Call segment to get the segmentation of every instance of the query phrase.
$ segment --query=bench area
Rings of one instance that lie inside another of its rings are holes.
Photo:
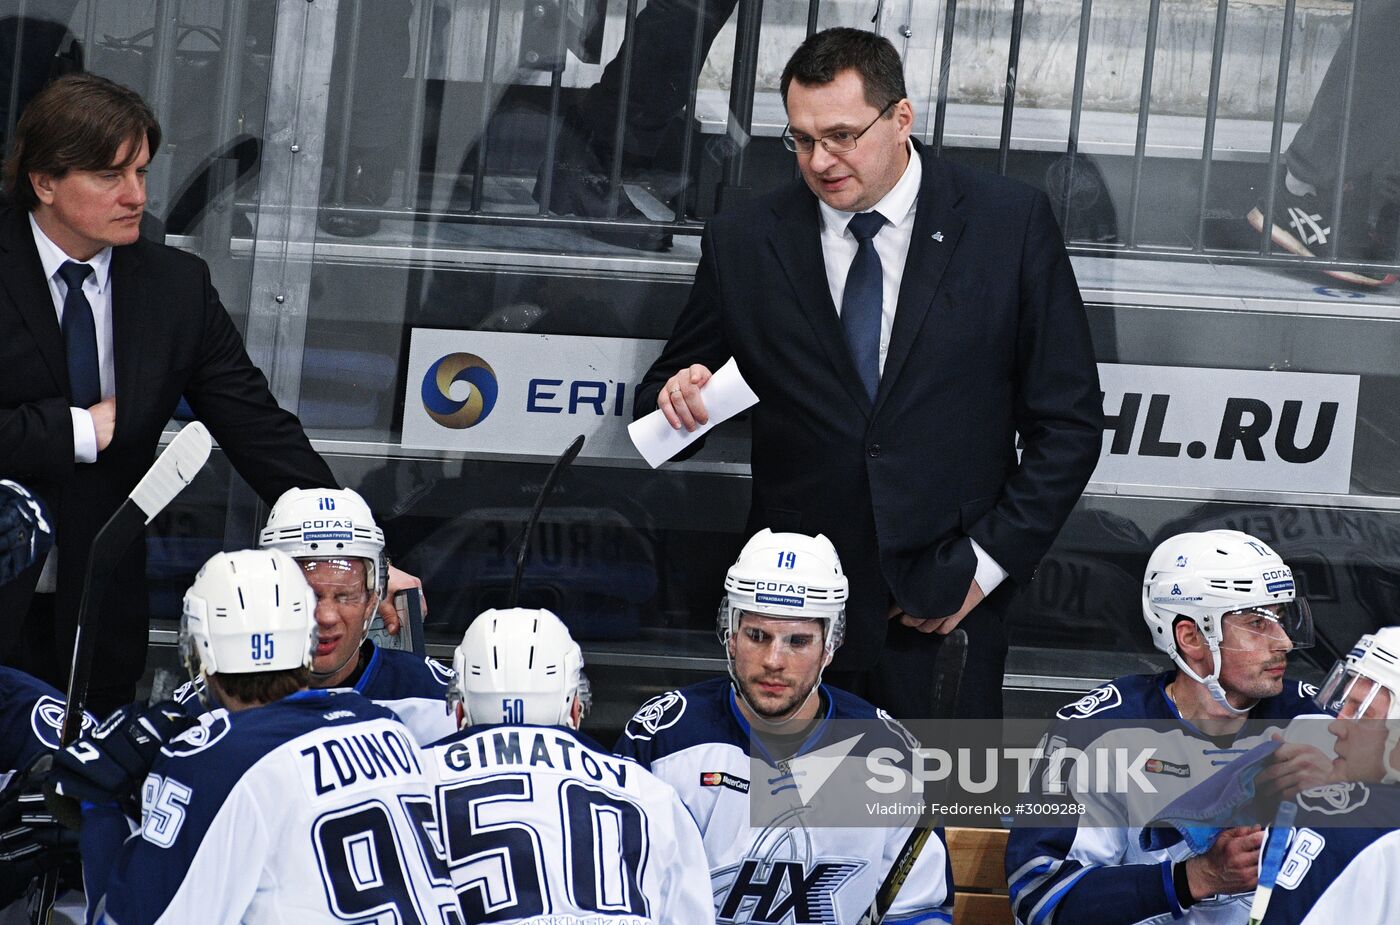
[[[956,890],[953,921],[959,925],[1012,925],[1013,920],[1003,862],[1009,833],[1002,829],[949,827],[945,831]]]

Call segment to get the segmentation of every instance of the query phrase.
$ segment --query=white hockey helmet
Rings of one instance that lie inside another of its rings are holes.
[[[375,522],[368,506],[361,496],[351,489],[293,489],[288,490],[277,500],[259,537],[259,547],[279,549],[296,559],[338,559],[361,558],[366,560],[366,587],[382,600],[387,583],[387,564],[383,531]]]
[[[588,708],[588,689],[582,672],[583,662],[581,651],[558,616],[546,609],[510,608],[485,610],[472,622],[454,653],[453,666],[457,674],[447,695],[451,704],[460,703],[464,709],[463,725],[507,723],[574,726],[571,707],[577,694]]]
[[[832,655],[844,639],[846,602],[849,595],[849,581],[844,575],[836,549],[824,535],[811,536],[795,533],[775,533],[765,527],[747,542],[725,577],[725,596],[721,601],[717,618],[717,632],[725,645],[738,630],[741,615],[745,612],[781,618],[819,620],[825,624],[824,642],[827,655]]]
[[[1353,707],[1353,717],[1363,718],[1383,687],[1390,693],[1390,700],[1385,720],[1400,720],[1400,626],[1390,626],[1362,636],[1346,656],[1334,665],[1315,698],[1318,705],[1327,712],[1339,715],[1354,693],[1362,699]]]
[[[1296,594],[1292,571],[1270,547],[1256,538],[1238,531],[1219,529],[1203,532],[1178,534],[1161,543],[1150,557],[1143,581],[1142,611],[1156,647],[1170,656],[1182,671],[1208,688],[1215,700],[1236,713],[1245,713],[1228,703],[1219,681],[1225,615],[1245,611],[1280,627],[1296,649],[1313,644],[1313,624],[1307,602]],[[1198,627],[1212,654],[1213,670],[1205,677],[1192,670],[1178,651],[1174,629],[1177,620],[1189,619]]]
[[[193,680],[204,674],[240,674],[310,667],[316,631],[314,595],[297,563],[280,550],[255,549],[218,553],[206,562],[184,596],[180,632],[180,652]]]

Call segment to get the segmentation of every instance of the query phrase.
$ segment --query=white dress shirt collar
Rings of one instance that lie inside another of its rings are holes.
[[[93,268],[93,273],[90,279],[95,285],[97,294],[105,293],[110,280],[110,269],[112,250],[110,246],[104,248],[87,261],[77,261],[68,255],[46,235],[35,219],[31,212],[28,217],[42,266],[47,279],[53,279],[61,265],[70,261],[87,264]]]
[[[906,141],[910,159],[903,173],[893,188],[868,211],[879,211],[890,225],[899,226],[915,206],[921,185],[922,175],[921,157],[911,141]],[[818,199],[823,228],[838,228],[844,230],[854,213],[835,209]]]

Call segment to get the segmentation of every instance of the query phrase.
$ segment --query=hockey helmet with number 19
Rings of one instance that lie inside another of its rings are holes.
[[[775,533],[765,527],[747,542],[725,579],[726,594],[720,605],[717,621],[718,634],[725,645],[738,631],[741,616],[744,612],[777,618],[820,620],[825,624],[824,643],[829,658],[844,640],[846,603],[849,595],[849,581],[844,575],[836,549],[824,535],[811,536],[795,533]]]
[[[463,706],[463,725],[510,723],[517,724],[575,726],[572,715],[575,696],[579,697],[586,714],[589,700],[581,650],[562,621],[547,609],[510,608],[485,610],[471,623],[454,654],[453,664],[456,674],[448,693],[449,704]]]
[[[279,549],[296,559],[365,559],[366,589],[383,599],[387,582],[387,560],[384,553],[385,543],[383,531],[375,522],[369,507],[361,496],[351,489],[306,489],[292,488],[282,494],[274,505],[259,538],[259,547]]]
[[[1150,557],[1143,582],[1142,611],[1156,647],[1170,656],[1184,673],[1207,687],[1213,698],[1234,713],[1246,713],[1230,704],[1219,682],[1222,649],[1229,651],[1224,631],[1227,616],[1240,632],[1278,638],[1280,629],[1294,649],[1313,644],[1313,624],[1307,602],[1296,594],[1292,571],[1270,547],[1253,536],[1237,531],[1220,529],[1203,532],[1178,534],[1161,543]],[[1214,668],[1204,677],[1193,670],[1178,651],[1174,626],[1183,617],[1195,623],[1211,653]]]
[[[204,564],[183,599],[179,649],[193,681],[206,674],[242,674],[310,667],[316,632],[315,597],[298,564],[280,550],[257,549],[218,553]]]

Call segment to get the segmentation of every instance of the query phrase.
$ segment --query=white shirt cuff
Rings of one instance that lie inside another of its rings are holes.
[[[74,461],[79,464],[96,462],[98,452],[95,428],[91,415],[87,409],[70,407],[74,447]]]
[[[977,562],[974,578],[985,596],[989,594],[1008,577],[1008,572],[999,565],[975,540],[969,537]]]

